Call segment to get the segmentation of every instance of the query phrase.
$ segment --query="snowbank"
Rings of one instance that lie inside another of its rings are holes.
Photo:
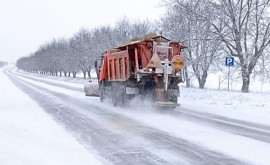
[[[206,89],[185,88],[181,87],[181,96],[179,99],[182,108],[189,109],[202,112],[213,113],[218,115],[225,116],[230,118],[259,123],[266,125],[270,125],[270,94],[264,93],[246,93],[227,91],[212,90]]]

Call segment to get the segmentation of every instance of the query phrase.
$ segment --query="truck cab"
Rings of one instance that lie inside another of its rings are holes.
[[[107,77],[107,70],[106,72],[107,68],[106,55],[105,53],[102,57],[101,55],[102,58],[96,60],[95,63],[95,69],[97,74],[98,82],[99,84],[103,79],[104,81]]]

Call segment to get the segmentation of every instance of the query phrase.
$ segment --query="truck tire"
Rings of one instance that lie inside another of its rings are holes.
[[[112,100],[113,106],[118,107],[116,106],[123,107],[126,105],[126,94],[125,87],[124,85],[116,84],[112,84],[111,88],[112,96]]]
[[[126,95],[125,86],[121,85],[123,86],[120,86],[120,88],[118,92],[118,105],[121,107],[125,107],[126,103]]]
[[[105,87],[105,83],[103,80],[100,85],[100,101],[103,102],[104,102],[105,98],[106,98]]]
[[[112,102],[114,107],[116,107],[118,105],[117,102],[117,98],[116,97],[112,97]]]
[[[116,87],[115,83],[114,85],[113,83],[111,86],[111,94],[113,106],[116,107],[118,104],[118,93]]]

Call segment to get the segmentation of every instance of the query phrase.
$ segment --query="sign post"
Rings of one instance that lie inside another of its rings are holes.
[[[233,66],[234,66],[234,58],[232,57],[226,57],[225,61],[225,65],[228,66],[228,90],[229,92],[229,88],[230,76],[230,67]]]

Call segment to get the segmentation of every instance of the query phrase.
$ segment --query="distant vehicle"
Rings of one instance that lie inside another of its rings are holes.
[[[181,55],[181,50],[186,47],[179,42],[171,41],[163,36],[149,35],[131,40],[124,44],[115,48],[107,50],[105,54],[103,54],[101,59],[98,59],[95,63],[95,67],[97,72],[98,78],[100,97],[100,101],[102,102],[107,98],[112,99],[113,106],[124,106],[137,95],[142,99],[152,100],[155,106],[176,108],[175,107],[179,106],[177,99],[180,94],[178,84],[184,81],[184,72],[183,68],[185,63],[184,59]]]

